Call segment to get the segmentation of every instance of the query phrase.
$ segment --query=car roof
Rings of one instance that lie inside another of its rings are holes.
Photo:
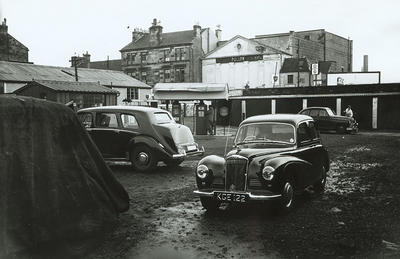
[[[259,115],[250,117],[244,120],[241,124],[241,125],[250,123],[263,122],[277,122],[286,123],[294,125],[298,124],[300,122],[307,120],[313,120],[312,117],[306,115],[294,114],[269,114],[265,115]]]
[[[108,111],[112,110],[115,111],[119,111],[123,110],[127,111],[146,112],[144,113],[151,112],[168,112],[168,111],[158,108],[143,106],[131,106],[125,105],[127,106],[121,105],[117,106],[103,106],[87,108],[79,110],[78,112],[98,111],[103,111],[107,110]]]
[[[308,107],[303,109],[302,112],[303,110],[312,109],[328,109],[329,108],[330,110],[330,107],[322,107],[314,106],[312,107]]]

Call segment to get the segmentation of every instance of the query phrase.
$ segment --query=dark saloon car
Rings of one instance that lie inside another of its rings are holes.
[[[199,161],[195,173],[198,190],[193,192],[198,195],[204,208],[208,210],[216,210],[221,203],[247,203],[253,201],[272,201],[285,211],[289,210],[293,207],[297,195],[308,187],[312,187],[315,192],[323,192],[325,185],[327,172],[329,168],[329,159],[327,151],[322,144],[312,118],[304,115],[274,114],[276,115],[264,115],[249,117],[240,124],[234,142],[234,148],[225,157],[221,157],[213,155],[205,157]]]
[[[299,114],[307,115],[312,117],[314,119],[317,129],[321,131],[335,131],[338,133],[353,133],[358,132],[358,125],[355,119],[350,117],[336,115],[329,107],[309,107],[300,111]]]
[[[131,161],[134,168],[139,171],[149,171],[153,169],[157,166],[158,161],[162,161],[169,165],[178,165],[188,156],[203,155],[204,149],[199,147],[195,142],[192,133],[188,127],[176,123],[169,112],[161,109],[137,106],[104,106],[100,107],[89,108],[78,111],[78,116],[80,120],[86,128],[91,137],[106,160],[122,160]]]

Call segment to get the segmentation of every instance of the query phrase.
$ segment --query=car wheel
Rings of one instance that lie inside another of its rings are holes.
[[[133,168],[138,171],[143,172],[147,172],[152,170],[156,167],[157,163],[157,159],[153,151],[148,147],[143,145],[142,145],[137,147],[132,151],[131,156],[131,160]]]
[[[296,198],[295,195],[295,191],[294,180],[293,178],[289,178],[283,184],[281,193],[282,197],[277,202],[277,208],[278,212],[282,213],[283,212],[284,213],[289,211],[294,207]]]
[[[320,171],[321,169],[322,176],[317,182],[313,184],[313,190],[317,193],[323,193],[325,189],[327,175],[326,170],[324,166],[321,166]]]
[[[337,127],[336,131],[338,134],[342,134],[346,132],[346,130],[344,126],[342,125],[341,125]]]
[[[220,205],[220,202],[212,198],[204,197],[200,197],[200,200],[203,207],[209,212],[214,212],[218,210]]]
[[[181,159],[169,160],[164,161],[167,166],[170,167],[176,167],[180,165],[184,160],[182,157]]]

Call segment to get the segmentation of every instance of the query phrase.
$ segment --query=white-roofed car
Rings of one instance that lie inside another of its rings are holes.
[[[82,109],[78,111],[78,117],[87,130],[105,159],[113,161],[117,160],[130,161],[135,170],[146,172],[154,169],[160,160],[170,166],[175,166],[180,164],[187,156],[200,156],[204,154],[204,148],[199,146],[195,141],[189,128],[183,125],[176,123],[171,115],[168,111],[156,108],[137,106],[105,106]]]

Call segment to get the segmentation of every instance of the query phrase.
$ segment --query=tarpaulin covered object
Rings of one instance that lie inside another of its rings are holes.
[[[119,212],[126,211],[129,207],[129,198],[127,193],[120,183],[115,178],[96,147],[72,110],[64,105],[28,97],[0,96],[0,258],[6,254],[18,251],[51,241],[85,238],[97,233],[115,221]]]

